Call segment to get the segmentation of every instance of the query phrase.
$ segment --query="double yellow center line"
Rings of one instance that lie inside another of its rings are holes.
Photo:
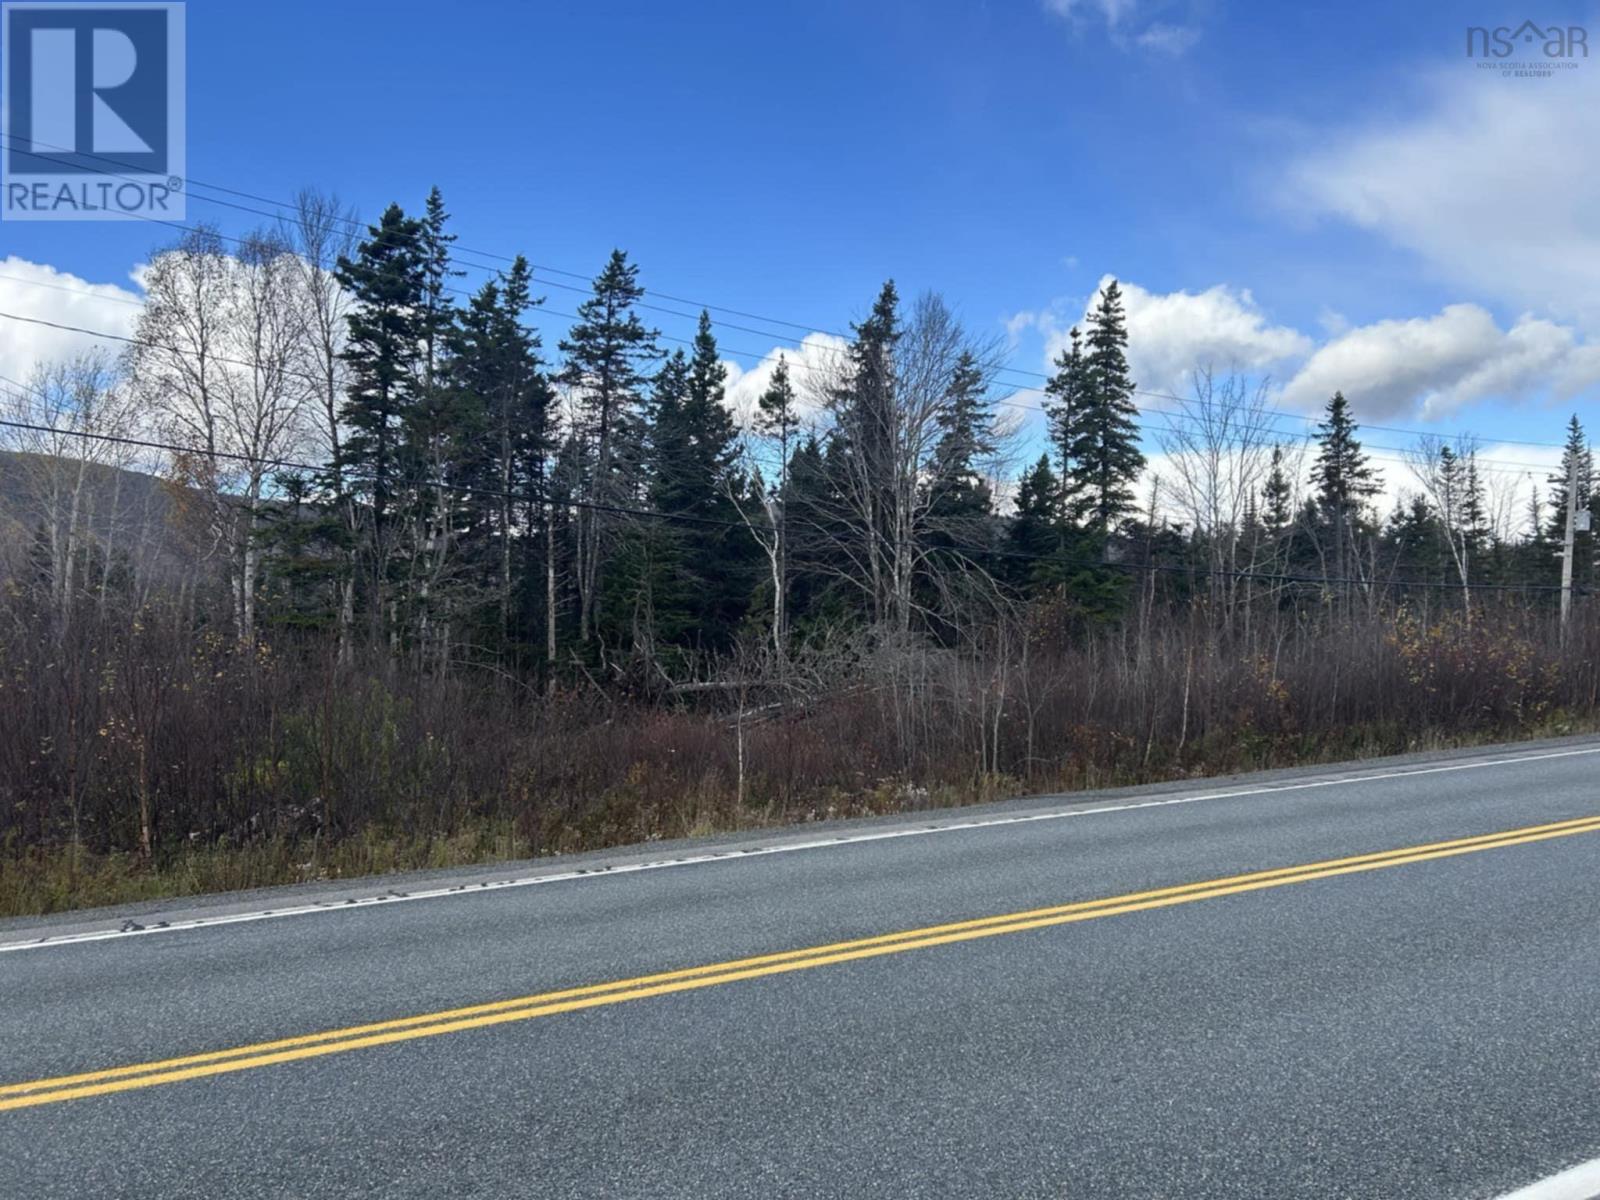
[[[1082,921],[1591,832],[1600,831],[1600,815],[1403,848],[921,928],[527,996],[173,1058],[0,1086],[0,1112],[150,1087],[552,1015],[789,972]]]

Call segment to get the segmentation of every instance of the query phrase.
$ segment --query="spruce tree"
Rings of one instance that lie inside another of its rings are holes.
[[[797,399],[790,377],[785,356],[780,354],[767,388],[758,399],[756,412],[752,422],[755,431],[775,443],[780,463],[778,487],[781,492],[787,469],[789,455],[800,429],[800,416]]]
[[[1058,353],[1054,363],[1056,369],[1046,385],[1043,406],[1048,418],[1049,436],[1056,453],[1056,466],[1062,489],[1062,518],[1072,524],[1080,524],[1086,514],[1089,482],[1077,469],[1076,456],[1084,430],[1088,397],[1088,381],[1080,331],[1075,325],[1070,332],[1069,345]]]
[[[802,639],[809,625],[847,614],[846,603],[837,586],[839,548],[849,533],[840,520],[841,500],[836,487],[840,472],[836,443],[830,443],[826,451],[815,435],[801,440],[790,457],[783,500],[790,553],[789,601],[790,629]]]
[[[786,359],[781,353],[768,385],[759,398],[752,420],[753,431],[772,442],[777,452],[778,467],[777,478],[764,502],[772,528],[771,558],[773,595],[772,624],[774,643],[781,653],[786,645],[789,619],[789,540],[788,533],[790,457],[800,426],[798,403],[789,375]]]
[[[834,474],[834,488],[849,509],[858,562],[864,564],[871,620],[886,623],[894,609],[891,551],[895,541],[895,445],[898,423],[895,368],[896,349],[902,335],[896,286],[890,279],[882,287],[867,318],[853,326],[855,336],[849,350],[849,377],[832,399],[837,426],[828,447],[829,470]]]
[[[755,547],[733,527],[739,516],[732,495],[743,493],[745,484],[738,469],[737,427],[726,403],[727,366],[722,362],[708,312],[701,310],[691,350],[684,407],[690,455],[682,483],[686,490],[683,500],[702,521],[685,529],[691,580],[698,585],[694,613],[703,649],[720,651],[729,648],[746,609],[755,567]]]
[[[994,451],[993,414],[982,369],[971,351],[963,351],[955,364],[938,419],[940,437],[933,450],[929,515],[936,529],[952,533],[957,527],[967,527],[991,515],[992,495],[980,469],[982,459]]]
[[[1060,564],[1051,560],[1058,558],[1062,549],[1061,527],[1059,522],[1060,482],[1051,467],[1049,454],[1045,454],[1019,478],[1014,503],[1014,515],[1007,532],[1008,559],[1005,574],[1016,584],[1037,583],[1060,579]]]
[[[1070,444],[1072,478],[1063,481],[1067,495],[1083,495],[1087,526],[1103,538],[1135,510],[1134,485],[1146,462],[1138,446],[1134,382],[1130,379],[1126,357],[1127,335],[1119,285],[1112,279],[1102,291],[1098,305],[1088,320],[1089,330],[1083,362],[1085,397],[1082,421],[1078,423]]]
[[[653,379],[644,425],[648,505],[663,519],[642,521],[627,531],[617,570],[612,573],[608,606],[614,618],[625,617],[634,624],[636,648],[654,653],[660,644],[676,644],[693,626],[694,587],[688,577],[688,542],[693,533],[691,526],[676,518],[694,519],[692,492],[687,484],[693,452],[687,407],[689,364],[681,348],[665,359]]]
[[[553,448],[550,435],[552,393],[542,366],[540,336],[523,323],[527,310],[538,302],[530,296],[531,272],[525,257],[518,256],[505,276],[486,282],[461,314],[452,336],[447,379],[452,396],[453,434],[462,477],[470,486],[470,518],[460,534],[484,586],[491,589],[497,619],[493,637],[515,653],[534,638],[534,622],[544,589],[536,576],[544,554],[546,461]]]
[[[1547,508],[1550,514],[1547,536],[1551,544],[1559,546],[1564,540],[1568,505],[1569,481],[1575,474],[1577,479],[1577,506],[1580,510],[1590,505],[1593,475],[1593,457],[1584,427],[1577,415],[1573,414],[1569,419],[1559,468],[1546,478],[1549,485]]]
[[[1280,537],[1287,531],[1292,519],[1292,485],[1285,468],[1284,454],[1281,446],[1273,446],[1268,475],[1262,490],[1262,521],[1267,531],[1274,537]]]
[[[558,380],[574,392],[577,402],[576,499],[581,505],[576,518],[580,641],[588,642],[594,635],[606,550],[617,519],[614,510],[641,500],[643,435],[640,412],[649,367],[659,356],[655,331],[644,326],[633,307],[645,294],[637,279],[637,268],[617,249],[593,284],[593,296],[579,306],[578,321],[559,346],[567,360]]]
[[[439,364],[438,357],[448,342],[457,317],[455,306],[449,298],[449,280],[465,273],[450,266],[450,248],[457,236],[447,231],[448,215],[439,188],[434,186],[427,197],[420,233],[423,258],[423,294],[422,335],[424,343],[424,387],[429,390],[433,388]]]
[[[1549,521],[1547,539],[1549,545],[1559,556],[1564,545],[1568,512],[1569,480],[1575,475],[1577,480],[1576,509],[1600,516],[1600,496],[1596,495],[1593,483],[1594,466],[1592,450],[1583,426],[1577,415],[1573,414],[1569,421],[1559,469],[1549,476]],[[1593,531],[1575,533],[1574,542],[1573,579],[1578,586],[1589,586],[1594,573]]]
[[[363,500],[372,519],[368,555],[378,579],[386,572],[390,545],[389,518],[398,490],[404,427],[422,391],[421,353],[426,329],[424,302],[426,282],[422,224],[392,203],[358,248],[354,259],[340,257],[335,277],[353,299],[344,358],[350,369],[348,392],[339,415],[348,432],[339,447],[337,469],[347,491]]]
[[[1350,576],[1357,522],[1363,503],[1380,490],[1380,485],[1357,436],[1358,429],[1343,393],[1336,391],[1326,407],[1324,419],[1317,427],[1318,453],[1309,477],[1317,489],[1317,499],[1334,542],[1334,572],[1337,579],[1345,582]],[[1347,583],[1341,583],[1342,594],[1348,594]]]

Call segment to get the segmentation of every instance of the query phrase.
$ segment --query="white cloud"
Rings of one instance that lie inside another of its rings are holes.
[[[1444,420],[1471,403],[1483,401],[1512,405],[1529,400],[1566,400],[1600,384],[1600,340],[1587,341],[1574,326],[1526,313],[1504,329],[1484,307],[1468,303],[1453,304],[1430,316],[1388,319],[1354,327],[1340,314],[1323,311],[1316,336],[1272,321],[1248,289],[1219,284],[1202,291],[1153,292],[1135,283],[1121,280],[1127,322],[1129,367],[1142,393],[1189,393],[1196,368],[1288,379],[1276,389],[1276,403],[1296,412],[1319,412],[1333,392],[1342,390],[1361,419]],[[1106,276],[1082,309],[1065,303],[1009,316],[1003,324],[1014,348],[1027,331],[1036,331],[1045,341],[1046,372],[1069,341],[1069,325],[1084,326],[1110,276]]]
[[[1090,9],[1097,11],[1109,27],[1115,28],[1135,7],[1135,0],[1044,0],[1045,9],[1065,18],[1073,18]]]
[[[1309,412],[1321,407],[1335,390],[1344,391],[1359,415],[1372,419],[1417,414],[1428,420],[1445,417],[1463,405],[1481,399],[1520,400],[1541,392],[1565,397],[1600,380],[1600,346],[1580,344],[1572,328],[1524,315],[1509,329],[1502,331],[1488,312],[1475,304],[1454,304],[1434,316],[1376,322],[1340,333],[1314,352],[1285,387],[1280,401],[1287,407]]]
[[[0,261],[0,311],[45,321],[123,335],[130,335],[139,312],[140,294],[116,285],[93,283],[54,268],[12,256]],[[25,384],[37,364],[56,361],[84,350],[98,347],[115,356],[121,349],[120,343],[23,321],[0,319],[0,375]]]
[[[1185,54],[1199,38],[1199,29],[1149,17],[1148,13],[1140,14],[1141,7],[1148,10],[1152,5],[1136,0],[1042,0],[1046,11],[1077,26],[1094,16],[1102,21],[1111,40],[1122,49],[1134,48],[1175,57]],[[1159,4],[1154,7],[1170,7],[1170,4]]]
[[[815,415],[820,405],[819,387],[839,366],[848,348],[848,341],[838,336],[820,331],[805,335],[798,345],[775,347],[754,366],[747,369],[732,361],[723,361],[728,373],[725,401],[741,428],[747,426],[760,396],[767,390],[781,355],[786,360],[790,378],[801,412],[809,416]]]
[[[1199,37],[1199,31],[1195,28],[1157,22],[1135,37],[1135,43],[1141,48],[1176,57],[1183,55],[1195,44]]]
[[[1389,115],[1343,134],[1292,162],[1280,183],[1280,198],[1294,213],[1342,219],[1419,255],[1440,278],[1476,289],[1487,299],[1542,311],[1600,331],[1600,290],[1596,290],[1594,266],[1600,255],[1600,125],[1593,118],[1600,101],[1600,74],[1586,66],[1545,80],[1514,80],[1463,66],[1434,80],[1426,106],[1397,120]]]
[[[1311,353],[1313,341],[1296,329],[1271,323],[1248,289],[1235,289],[1221,283],[1201,292],[1154,293],[1132,282],[1120,282],[1128,327],[1130,368],[1140,389],[1151,391],[1184,391],[1196,367],[1213,366],[1220,371],[1234,369],[1262,373]],[[1069,324],[1058,310],[1018,313],[1006,322],[1007,332],[1014,338],[1030,326],[1045,334],[1047,370],[1053,370],[1053,359],[1069,344]],[[1110,277],[1103,277],[1076,323],[1081,327]]]

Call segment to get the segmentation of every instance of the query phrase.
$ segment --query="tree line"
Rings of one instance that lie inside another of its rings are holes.
[[[901,807],[931,793],[970,799],[1014,786],[1121,781],[1404,744],[1416,736],[1533,728],[1596,708],[1593,634],[1594,534],[1575,535],[1576,641],[1554,627],[1567,510],[1600,511],[1586,431],[1573,416],[1558,466],[1541,485],[1504,487],[1472,439],[1423,438],[1380,467],[1344,395],[1335,392],[1308,436],[1287,436],[1267,382],[1197,366],[1192,394],[1142,407],[1119,285],[1108,281],[1050,364],[1038,441],[1022,428],[1001,342],[969,330],[937,293],[907,300],[887,281],[840,344],[780,353],[739,411],[709,311],[680,344],[653,328],[637,264],[613,251],[556,345],[544,344],[534,268],[520,256],[475,289],[463,290],[446,203],[436,189],[414,214],[392,204],[369,226],[331,197],[306,191],[281,223],[235,239],[200,225],[151,260],[144,301],[122,350],[46,363],[7,391],[0,542],[0,840],[42,863],[129,851],[146,867],[194,846],[275,846],[263,883],[383,831],[422,856],[467,833],[529,854],[753,820]],[[1403,473],[1397,501],[1380,509],[1383,468]]]

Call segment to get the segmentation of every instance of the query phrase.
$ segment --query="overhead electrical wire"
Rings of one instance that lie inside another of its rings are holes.
[[[1223,578],[1321,586],[1329,585],[1460,591],[1461,584],[1442,581],[1313,576],[1293,573],[1219,569],[1187,564],[1166,564],[1013,550],[1000,547],[945,546],[929,548],[929,553],[952,553],[974,562],[989,558],[1017,559],[1050,563],[1057,566],[1182,575],[1191,578]],[[410,480],[401,478],[396,484],[410,483],[445,492],[491,498],[525,500],[616,515],[691,524],[750,532],[745,522],[599,502],[528,495],[432,479]],[[25,431],[249,463],[259,466],[323,473],[328,467],[278,458],[259,458],[197,446],[59,427],[0,418],[0,427]],[[1470,585],[1473,591],[1560,592],[1561,585],[1484,583]],[[377,480],[359,473],[345,473],[347,481],[371,484]],[[825,534],[829,531],[809,521],[799,524]],[[19,388],[17,383],[0,375],[0,381]]]
[[[197,186],[272,206],[270,211],[192,192],[188,193],[193,199],[295,225],[294,205],[255,193],[190,178],[185,186]],[[647,293],[675,303],[685,304],[715,312],[724,312],[747,319],[847,340],[850,335],[837,330],[677,296],[652,289]],[[454,265],[498,273],[501,267],[464,260],[459,255],[472,254],[510,263],[518,256],[461,246],[451,254]],[[530,263],[531,271],[589,282],[592,277],[582,273],[545,264]],[[1364,422],[1363,428],[1420,437],[1439,436],[1436,432]],[[844,348],[806,344],[805,339],[781,339],[803,354],[808,349],[827,353],[845,353]],[[116,175],[113,169],[132,170],[130,165],[99,154],[79,154],[83,157],[109,164],[100,174]],[[1314,415],[1275,410],[1267,415],[1272,419],[1318,423],[1321,419]],[[1497,438],[1499,444],[1561,449],[1562,443],[1521,439]],[[669,309],[641,300],[636,307],[687,320],[694,320],[695,314]],[[1136,394],[1183,404],[1190,402],[1185,397],[1155,389],[1135,389]],[[1047,381],[1051,377],[1045,373],[1007,365],[997,368],[998,372]],[[728,353],[763,361],[772,355],[772,351],[760,352],[721,346]],[[358,233],[369,227],[358,218],[334,213],[334,218]],[[542,279],[543,285],[586,295],[591,288]],[[723,322],[720,327],[776,338],[780,336],[769,331]],[[195,233],[195,227],[152,218],[157,224]],[[574,315],[543,307],[542,313],[567,319],[577,319]],[[1030,413],[1043,411],[1035,406],[998,402]],[[1043,393],[1043,389],[1030,386],[1012,388],[1014,393]],[[663,339],[687,345],[692,341],[663,334]],[[1549,470],[1549,464],[1518,464],[1538,470]],[[469,295],[466,291],[452,287],[445,289],[457,295]],[[243,240],[214,232],[237,244]],[[19,153],[30,154],[34,151],[19,149]],[[798,363],[801,367],[811,369],[810,364]],[[0,136],[0,145],[8,140]],[[1164,411],[1147,407],[1146,411]]]

